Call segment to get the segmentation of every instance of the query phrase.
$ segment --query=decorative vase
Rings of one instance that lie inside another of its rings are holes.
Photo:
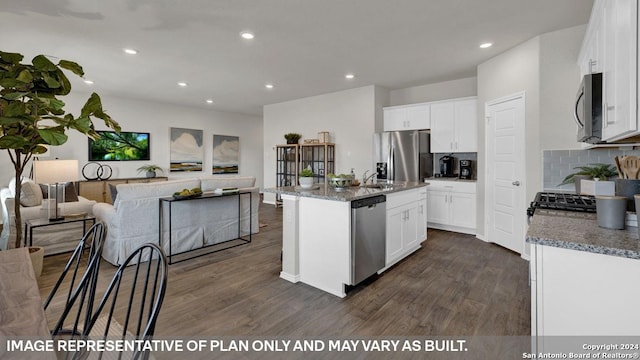
[[[43,265],[44,247],[32,246],[28,248],[28,249],[35,275],[37,281],[38,280],[42,272]]]
[[[152,178],[156,177],[156,172],[154,171],[147,171],[146,174],[146,178]]]
[[[314,182],[314,178],[312,177],[299,177],[299,183],[301,188],[305,189],[309,189],[313,187]]]

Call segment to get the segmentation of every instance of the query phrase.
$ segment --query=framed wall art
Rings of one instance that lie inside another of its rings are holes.
[[[203,130],[179,128],[170,128],[170,172],[180,172],[203,171],[204,150],[203,143]]]
[[[239,136],[213,135],[213,153],[212,174],[237,174],[239,171]]]

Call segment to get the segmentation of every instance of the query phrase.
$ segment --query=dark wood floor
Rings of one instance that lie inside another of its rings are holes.
[[[421,249],[374,280],[351,290],[346,298],[341,299],[302,283],[294,284],[279,278],[282,228],[282,210],[262,203],[260,210],[260,222],[266,224],[254,238],[252,243],[170,266],[168,289],[156,330],[156,336],[347,336],[526,335],[530,335],[530,291],[528,285],[528,263],[518,255],[498,246],[483,242],[472,236],[430,229]],[[42,296],[46,297],[69,255],[45,257],[43,274],[39,282]],[[101,280],[105,287],[115,268],[106,262],[101,267]],[[47,314],[51,323],[60,312],[60,304],[54,303]]]

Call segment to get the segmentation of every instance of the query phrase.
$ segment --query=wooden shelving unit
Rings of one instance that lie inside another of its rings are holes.
[[[276,186],[281,187],[298,185],[298,174],[300,170],[310,166],[314,174],[314,183],[324,183],[326,174],[335,172],[335,144],[331,143],[313,143],[311,144],[294,144],[276,145]],[[276,197],[276,206],[281,205],[282,201],[279,193]]]

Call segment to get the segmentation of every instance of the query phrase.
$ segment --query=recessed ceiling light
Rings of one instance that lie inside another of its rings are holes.
[[[138,54],[138,51],[134,49],[128,48],[124,48],[123,51],[127,54],[134,55]]]
[[[87,79],[85,79],[84,82],[86,84],[90,84],[88,85],[94,84],[94,81]]]
[[[244,39],[249,40],[254,39],[254,37],[255,37],[253,33],[246,31],[242,32],[241,32],[240,36]]]
[[[347,79],[354,79],[355,75],[353,74],[346,74],[345,77]]]
[[[484,43],[480,45],[480,48],[488,48],[492,46],[493,44],[489,42],[485,43]]]
[[[188,84],[185,82],[178,82],[177,85],[181,87],[186,87]]]
[[[272,84],[265,84],[265,88],[269,89],[273,89],[274,87],[274,85]]]
[[[208,99],[207,98],[206,103],[211,104],[213,104],[213,100],[212,99]]]

